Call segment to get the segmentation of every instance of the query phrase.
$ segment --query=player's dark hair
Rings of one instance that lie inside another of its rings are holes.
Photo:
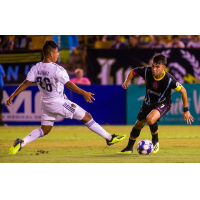
[[[45,45],[43,47],[43,52],[44,56],[46,56],[54,49],[58,48],[58,47],[57,43],[51,40],[47,40],[49,41],[46,41]]]
[[[165,67],[167,63],[167,59],[163,54],[159,53],[155,53],[155,55],[153,57],[153,63],[165,65]]]

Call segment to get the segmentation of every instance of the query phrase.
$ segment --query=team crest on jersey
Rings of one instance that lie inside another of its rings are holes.
[[[75,104],[71,104],[72,109],[73,108],[76,108],[76,105]]]
[[[153,88],[156,89],[158,88],[158,83],[156,82],[153,83]]]

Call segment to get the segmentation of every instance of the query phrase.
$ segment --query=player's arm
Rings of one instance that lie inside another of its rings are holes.
[[[187,97],[187,93],[184,87],[179,84],[179,85],[176,87],[181,87],[180,91],[179,88],[177,88],[179,89],[175,88],[176,91],[179,90],[180,94],[181,92],[184,109],[183,114],[184,119],[187,121],[187,125],[188,124],[190,123],[191,125],[191,120],[193,123],[193,118],[190,113],[188,108]]]
[[[92,99],[95,100],[95,98],[91,95],[95,95],[93,93],[87,92],[83,90],[70,81],[68,81],[65,85],[66,87],[74,92],[84,96],[84,97],[87,102],[92,103]]]
[[[10,106],[14,97],[21,93],[23,91],[28,87],[30,86],[31,82],[27,80],[24,80],[23,82],[14,92],[8,99],[6,102],[6,106]]]
[[[133,70],[131,70],[127,77],[122,86],[122,88],[127,89],[129,85],[129,81],[134,77]]]
[[[130,72],[127,77],[122,86],[124,89],[127,89],[129,85],[130,80],[136,75],[138,75],[144,78],[145,76],[145,70],[147,69],[146,66],[142,66],[144,67],[139,67],[135,68],[132,70]]]

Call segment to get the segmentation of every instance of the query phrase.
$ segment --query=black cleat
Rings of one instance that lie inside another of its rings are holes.
[[[125,147],[127,148],[125,148],[120,152],[117,153],[121,154],[129,154],[133,153],[133,147],[132,149]]]

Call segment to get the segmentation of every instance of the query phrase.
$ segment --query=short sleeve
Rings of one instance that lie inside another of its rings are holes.
[[[61,82],[64,86],[69,80],[70,82],[69,75],[67,73],[67,72],[63,67],[59,66],[58,65],[56,73],[56,77],[57,81]]]
[[[145,78],[145,71],[146,67],[139,67],[135,68],[131,71],[133,71],[133,75],[138,75],[144,78]]]
[[[31,82],[36,82],[36,73],[37,75],[36,70],[34,65],[29,72],[28,72],[26,80],[30,81]]]
[[[183,86],[172,76],[172,80],[170,85],[171,89],[175,89],[174,90],[179,92]]]

